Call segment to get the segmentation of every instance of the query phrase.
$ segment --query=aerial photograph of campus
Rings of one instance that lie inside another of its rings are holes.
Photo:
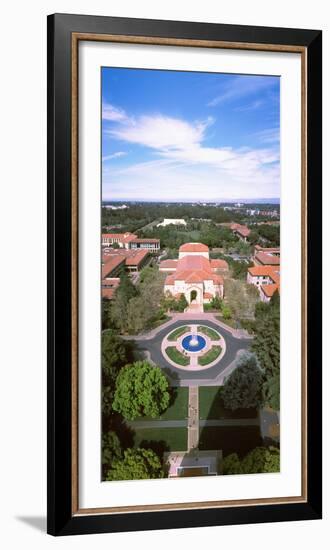
[[[102,67],[102,164],[101,245],[102,361],[102,463],[100,467],[102,481],[280,473],[280,78],[271,76]]]

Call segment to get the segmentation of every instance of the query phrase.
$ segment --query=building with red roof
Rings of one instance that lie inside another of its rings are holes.
[[[252,284],[258,288],[261,300],[265,302],[269,302],[271,298],[276,291],[280,292],[280,267],[276,265],[256,265],[248,268],[247,277],[247,283]]]
[[[117,289],[120,283],[120,278],[108,278],[102,280],[102,298],[104,298],[110,300],[114,297],[115,290]]]
[[[212,298],[218,296],[222,298],[224,285],[223,277],[218,272],[218,265],[212,264],[209,258],[209,250],[206,245],[199,243],[186,243],[179,248],[179,260],[166,260],[160,263],[160,270],[169,272],[165,281],[164,292],[176,297],[184,295],[189,304],[193,303],[201,305],[210,302]]]
[[[230,228],[234,234],[238,236],[239,238],[245,242],[247,241],[247,238],[250,234],[250,230],[247,226],[236,223],[232,223],[230,226]]]
[[[266,248],[259,245],[255,245],[253,261],[255,265],[280,265],[280,247],[270,247]]]
[[[119,248],[123,248],[127,250],[134,250],[139,249],[154,253],[155,252],[159,252],[160,248],[160,240],[152,238],[143,238],[139,239],[135,234],[128,232],[124,233],[102,233],[102,247],[110,247],[116,244]]]
[[[106,265],[110,258],[121,258],[125,270],[130,272],[139,271],[149,263],[151,258],[147,250],[139,249],[135,250],[117,249],[105,249],[102,256],[103,264]]]

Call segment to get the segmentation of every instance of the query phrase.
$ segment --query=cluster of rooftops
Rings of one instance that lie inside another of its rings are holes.
[[[258,245],[255,246],[253,261],[255,266],[248,268],[247,278],[247,282],[255,285],[258,289],[262,300],[268,302],[276,291],[280,293],[280,247],[264,248]]]
[[[160,244],[159,239],[139,239],[133,233],[104,233],[102,237],[103,250],[102,255],[102,296],[111,299],[120,281],[119,275],[122,268],[130,272],[139,271],[150,262],[150,252],[156,252],[160,250]],[[188,285],[194,283],[198,284],[208,282],[214,286],[212,292],[219,288],[223,295],[223,276],[228,270],[228,263],[222,259],[209,259],[209,247],[201,243],[186,243],[180,246],[178,259],[169,259],[159,262],[159,270],[166,273],[165,288],[170,288],[181,281]],[[254,266],[248,268],[247,277],[247,282],[256,286],[263,301],[269,301],[275,292],[280,290],[280,247],[263,247],[256,245],[254,251],[253,259]],[[231,224],[231,229],[240,234],[242,238],[246,238],[249,229],[239,224]]]

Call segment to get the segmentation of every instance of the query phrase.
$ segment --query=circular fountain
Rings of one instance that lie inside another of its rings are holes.
[[[181,344],[184,349],[189,352],[198,352],[205,348],[206,344],[206,339],[202,336],[198,334],[194,333],[191,335],[189,335],[183,338]]]

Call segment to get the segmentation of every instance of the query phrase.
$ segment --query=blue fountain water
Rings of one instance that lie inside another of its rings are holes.
[[[182,343],[183,348],[187,351],[192,352],[196,352],[200,351],[206,346],[206,342],[205,338],[199,335],[196,335],[192,336],[190,335],[183,338]]]

